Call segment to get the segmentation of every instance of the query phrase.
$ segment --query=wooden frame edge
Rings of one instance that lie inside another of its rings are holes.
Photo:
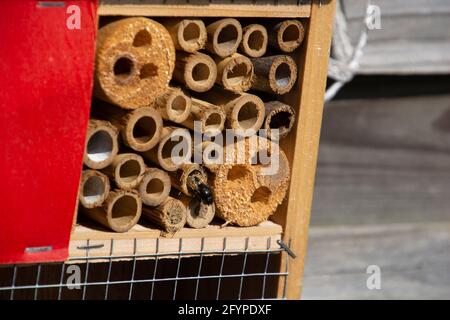
[[[303,68],[300,78],[301,82],[300,93],[300,104],[295,140],[296,144],[293,153],[291,183],[286,217],[282,224],[284,228],[283,240],[287,243],[296,255],[296,258],[281,259],[280,270],[284,271],[287,267],[289,274],[285,287],[285,279],[279,278],[278,296],[283,297],[285,293],[287,299],[300,299],[303,280],[304,264],[307,249],[309,222],[313,196],[319,143],[328,65],[336,2],[335,0],[314,0],[312,4],[311,13],[307,34]]]
[[[119,15],[126,16],[167,16],[218,17],[227,16],[246,17],[289,18],[306,18],[310,16],[312,7],[308,4],[302,5],[271,5],[257,4],[253,5],[245,4],[210,4],[185,5],[185,4],[180,5],[166,4],[124,4],[120,5],[100,4],[98,11],[98,15],[103,16]]]

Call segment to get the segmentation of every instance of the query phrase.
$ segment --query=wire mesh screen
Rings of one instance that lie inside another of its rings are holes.
[[[0,266],[0,299],[82,299],[193,299],[267,299],[284,298],[284,293],[277,297],[278,285],[282,283],[282,292],[284,292],[288,275],[288,269],[280,271],[280,260],[289,258],[283,247],[273,249],[268,238],[267,250],[248,251],[248,238],[245,251],[231,252],[226,249],[227,238],[224,238],[223,250],[215,252],[184,252],[180,250],[176,252],[139,255],[90,257],[89,253],[93,248],[86,245],[86,256],[81,258],[73,258],[64,263],[51,263],[27,265],[12,265]],[[180,248],[182,248],[182,239],[180,239]]]

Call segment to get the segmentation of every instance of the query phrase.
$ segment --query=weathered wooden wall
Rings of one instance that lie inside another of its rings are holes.
[[[358,78],[341,92],[349,99],[332,101],[325,108],[311,221],[308,252],[306,257],[303,299],[448,299],[450,295],[450,92],[449,77],[419,78],[409,81],[402,77],[377,77],[378,81],[362,81]],[[368,275],[365,271],[370,264],[381,267],[381,290],[369,290],[366,285]],[[396,97],[387,97],[397,92],[403,94]],[[372,98],[363,98],[365,94]]]
[[[425,214],[427,219],[439,221],[443,217],[450,216],[450,96],[433,96],[371,100],[342,100],[331,103],[325,110],[318,164],[319,168],[316,180],[315,199],[312,218],[314,224],[341,224],[374,221],[380,222],[397,220],[401,222],[423,221]]]
[[[372,0],[372,4],[380,6],[381,12],[381,21],[382,29],[370,31],[368,41],[359,73],[363,74],[422,73],[450,73],[450,31],[450,1],[444,0]],[[355,44],[359,36],[364,18],[366,1],[356,0],[342,0],[343,8],[348,19],[348,31]]]

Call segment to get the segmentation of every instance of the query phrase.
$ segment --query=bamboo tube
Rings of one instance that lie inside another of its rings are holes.
[[[134,191],[116,190],[110,192],[102,207],[88,209],[81,207],[81,212],[83,213],[92,219],[116,232],[125,232],[132,228],[138,221],[141,215],[142,209],[142,203],[138,194]]]
[[[213,59],[205,54],[197,52],[192,54],[180,52],[177,52],[176,59],[176,67],[173,76],[177,81],[183,84],[190,89],[197,92],[204,92],[209,90],[213,86],[217,76],[217,68]]]
[[[150,105],[168,86],[175,64],[175,49],[169,33],[162,25],[153,20],[141,17],[121,19],[106,25],[98,30],[97,37],[96,57],[94,77],[94,93],[96,97],[114,104],[126,109],[134,109]]]
[[[206,27],[208,36],[208,40],[206,44],[206,50],[220,57],[224,58],[236,52],[240,43],[242,39],[242,29],[241,25],[238,20],[230,18],[226,18],[214,22],[210,24]]]
[[[217,70],[217,76],[216,83],[220,84],[223,88],[237,93],[241,93],[250,89],[251,88],[253,75],[254,74],[253,65],[250,59],[237,53],[223,59],[216,58]]]
[[[305,35],[305,31],[303,26],[301,22],[296,20],[286,20],[277,24],[270,30],[269,35],[269,45],[284,52],[288,53],[292,52],[302,44]]]
[[[142,153],[142,156],[146,159],[159,166],[163,169],[169,171],[176,171],[183,163],[190,163],[192,152],[192,139],[188,129],[166,126],[168,127],[163,127],[162,133],[162,137],[158,146],[148,151]]]
[[[251,59],[254,66],[255,77],[252,85],[252,89],[281,95],[290,91],[296,82],[297,76],[297,67],[293,59],[286,55],[277,55],[275,56],[271,56],[259,58]]]
[[[134,153],[123,153],[117,155],[109,166],[102,170],[102,172],[109,176],[115,183],[118,188],[125,190],[130,190],[136,188],[142,180],[145,170],[145,164],[143,159],[141,156]]]
[[[226,120],[225,124],[226,128],[232,129],[235,134],[242,136],[250,136],[255,134],[260,128],[264,119],[264,102],[257,96],[252,94],[244,93],[239,95],[216,87],[214,89],[198,96],[202,99],[208,102],[216,104],[224,109],[226,114]]]
[[[265,120],[263,126],[264,129],[267,129],[267,137],[272,139],[272,130],[277,128],[278,132],[278,139],[286,137],[293,127],[295,120],[295,110],[290,106],[279,101],[271,101],[264,104],[265,108]]]
[[[147,168],[141,182],[140,182],[138,190],[144,204],[150,206],[158,206],[166,200],[169,195],[171,188],[171,181],[169,175],[165,171],[155,168]]]
[[[202,133],[214,134],[222,131],[224,127],[226,116],[225,111],[221,108],[217,106],[207,102],[194,98],[191,99],[192,103],[191,110],[189,117],[181,124],[184,126],[192,130],[199,131]],[[195,121],[200,122],[196,127]]]
[[[164,24],[168,30],[172,38],[176,50],[180,50],[192,53],[201,49],[203,49],[206,43],[207,36],[206,28],[202,20],[196,19],[168,19]]]
[[[193,198],[183,195],[180,196],[180,201],[186,206],[187,210],[187,215],[186,224],[192,228],[199,229],[207,227],[213,219],[215,215],[215,203],[210,204],[206,204],[202,202],[197,198]]]
[[[268,35],[267,31],[265,27],[259,24],[252,24],[243,28],[243,36],[242,41],[239,47],[239,51],[246,55],[250,57],[257,58],[262,56],[266,53],[268,41]]]
[[[201,163],[208,167],[215,164],[223,164],[224,158],[224,151],[223,146],[212,141],[206,140],[198,144],[193,146],[194,162],[197,163]]]
[[[131,111],[127,111],[110,104],[100,103],[96,103],[92,111],[92,117],[110,121],[115,127],[119,129],[124,144],[132,149],[136,151],[144,151],[149,150],[155,146],[159,141],[162,128],[162,119],[160,113],[152,107],[144,107]]]
[[[252,159],[268,148],[268,153],[273,152],[274,157],[269,159],[271,163],[253,163],[216,165],[212,169],[213,175],[212,182],[212,186],[215,192],[216,215],[229,223],[241,226],[254,226],[268,219],[275,211],[278,206],[283,200],[285,196],[289,185],[290,175],[290,170],[287,158],[283,151],[275,147],[275,143],[268,144],[270,140],[258,138],[259,142],[264,142],[258,144],[256,150],[248,145],[251,138],[248,138],[241,142],[247,146],[243,149],[247,151],[246,157]],[[264,170],[269,170],[271,165],[275,171],[270,174]]]
[[[110,122],[106,121],[91,119],[89,122],[87,131],[86,146],[83,161],[84,165],[92,169],[101,169],[106,167],[112,162],[118,151],[118,144],[117,140],[118,134],[118,130]]]
[[[172,186],[178,190],[182,191],[186,195],[190,196],[192,195],[191,191],[195,186],[189,181],[190,177],[195,177],[201,182],[206,184],[208,180],[207,174],[204,168],[198,164],[194,163],[186,164],[181,166],[178,170],[171,172],[169,174],[171,181]]]
[[[82,206],[86,208],[92,208],[101,206],[107,197],[110,190],[110,185],[109,180],[107,176],[95,170],[83,170],[82,173],[80,183],[79,200]]]
[[[183,228],[186,222],[186,208],[181,201],[178,200],[171,197],[168,197],[162,204],[156,207],[144,207],[142,212],[144,217],[161,227],[165,231],[169,233],[174,233]]]
[[[176,123],[181,123],[187,119],[190,113],[191,109],[191,98],[184,93],[180,88],[168,88],[167,91],[157,98],[154,105],[156,109],[160,112],[161,116],[166,120],[172,121]]]

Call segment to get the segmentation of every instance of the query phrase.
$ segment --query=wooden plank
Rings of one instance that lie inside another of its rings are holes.
[[[389,17],[381,16],[381,29],[374,29],[369,31],[368,36],[369,43],[376,41],[391,40],[398,39],[422,41],[436,41],[440,39],[444,42],[448,37],[450,12],[446,13],[441,13],[428,16],[412,16]],[[347,19],[347,32],[352,39],[357,40],[361,33],[363,25],[363,18],[359,19]],[[410,23],[412,18],[415,23]]]
[[[429,42],[436,42],[441,41],[445,43],[449,43],[448,31],[450,28],[450,12],[446,13],[441,13],[428,16],[412,16],[386,17],[382,14],[381,23],[381,29],[376,29],[368,31],[368,46],[375,42],[391,41],[401,39],[404,41],[423,42],[425,51],[428,48],[424,45]],[[361,34],[363,23],[363,18],[359,19],[349,19],[347,22],[347,28],[349,36],[356,42]],[[414,23],[410,23],[413,18]]]
[[[322,134],[323,141],[329,143],[337,143],[343,145],[356,145],[375,148],[400,149],[408,149],[449,153],[450,149],[450,142],[448,138],[450,127],[449,95],[417,97],[373,100],[345,100],[335,101],[326,108],[326,113],[324,117],[324,125],[326,129]]]
[[[365,52],[361,60],[361,65],[358,74],[450,74],[450,56],[448,53],[450,49],[450,41],[445,42],[440,40],[406,41],[400,41],[394,38],[394,40],[382,42],[370,42],[363,52]],[[389,55],[389,59],[385,58]]]
[[[448,34],[450,27],[450,2],[446,0],[410,0],[406,6],[403,0],[373,0],[372,4],[379,6],[381,11],[381,29],[369,30],[368,35],[368,42],[365,47],[358,74],[417,74],[450,73],[450,59],[448,53],[450,45]],[[347,21],[347,32],[353,44],[357,42],[362,31],[366,2],[357,0],[343,0],[343,8]]]
[[[450,13],[450,4],[448,0],[408,0],[407,5],[405,5],[405,0],[372,0],[371,4],[379,6],[382,14],[382,19],[397,16],[431,16],[437,14]],[[365,15],[365,11],[366,1],[356,0],[343,0],[343,6],[346,16],[351,19],[358,19],[362,20]]]
[[[210,3],[205,5],[201,5],[183,4],[185,5],[171,4],[109,4],[104,1],[99,5],[98,14],[101,16],[122,15],[120,16],[151,16],[155,17],[162,16],[204,17],[262,17],[279,18],[283,17],[290,18],[294,18],[309,17],[311,9],[310,4],[292,5],[276,5],[260,4],[256,5],[240,4],[220,4]]]
[[[238,227],[230,226],[222,227],[218,224],[214,223],[203,229],[184,228],[174,234],[172,238],[189,238],[210,237],[222,237],[227,235],[232,236],[261,236],[271,234],[281,234],[282,230],[280,226],[273,222],[269,221],[264,221],[260,225],[252,227]],[[162,232],[159,228],[145,224],[137,224],[129,231],[125,233],[117,233],[102,229],[98,229],[100,226],[86,223],[82,225],[77,225],[72,235],[72,240],[99,239],[103,239],[152,238],[161,237]]]
[[[87,256],[86,246],[102,246],[88,251],[90,257],[123,256],[131,256],[135,253],[139,255],[164,254],[164,258],[176,257],[178,252],[198,254],[202,251],[207,254],[217,254],[224,249],[224,241],[226,237],[226,252],[242,252],[246,250],[276,250],[280,248],[276,241],[281,239],[282,227],[270,221],[266,221],[257,226],[244,228],[227,226],[222,228],[218,225],[211,225],[204,229],[184,228],[171,237],[161,237],[161,231],[153,226],[137,225],[126,233],[115,233],[103,230],[93,225],[77,225],[72,234],[69,250],[71,259]],[[131,257],[124,257],[123,259],[131,259]],[[113,248],[110,247],[113,240]],[[148,259],[153,257],[142,257]]]
[[[307,247],[307,238],[312,198],[322,116],[323,103],[330,46],[336,2],[332,1],[325,4],[318,0],[313,2],[311,16],[306,33],[306,43],[303,44],[302,51],[297,58],[301,67],[299,72],[298,87],[292,94],[286,96],[286,101],[296,107],[300,106],[296,127],[287,140],[282,142],[282,147],[285,151],[292,166],[291,182],[289,194],[289,199],[285,201],[274,217],[274,221],[282,225],[285,231],[284,240],[297,255],[296,259],[290,258],[288,262],[289,277],[287,282],[286,295],[287,299],[298,299],[300,295],[304,259]],[[279,296],[283,296],[284,286],[284,279],[280,279],[279,286]],[[286,264],[284,258],[281,262],[281,270],[285,270]]]
[[[450,275],[448,271],[450,267],[450,224],[448,219],[447,223],[431,224],[399,224],[333,227],[311,227],[307,261],[304,279],[303,299],[441,299],[450,297]],[[378,265],[381,270],[381,290],[368,290],[366,284],[368,276],[366,270],[369,265]]]
[[[322,143],[319,158],[311,225],[337,225],[346,224],[357,225],[367,223],[374,223],[442,221],[448,220],[450,213],[448,209],[450,205],[449,193],[450,187],[450,155],[446,154],[413,150],[374,149],[360,146],[351,146],[333,145]]]
[[[447,138],[450,127],[449,103],[450,94],[439,96],[428,96],[388,99],[352,100],[342,100],[332,101],[325,109],[313,208],[312,225],[362,224],[367,223],[435,222],[450,220],[450,200],[448,196],[450,188],[450,145]],[[426,84],[422,84],[422,90],[426,90]]]

